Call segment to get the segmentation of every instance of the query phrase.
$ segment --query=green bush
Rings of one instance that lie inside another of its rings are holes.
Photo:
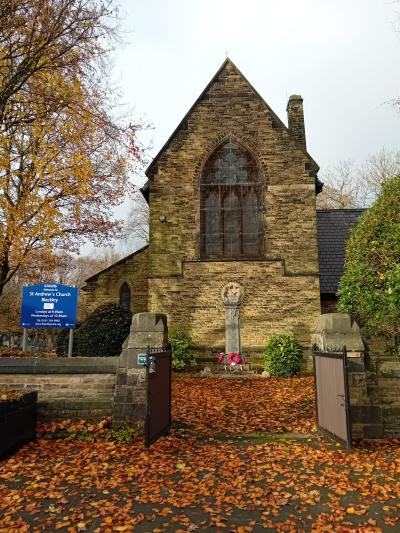
[[[123,309],[119,305],[113,304],[106,304],[94,310],[82,324],[82,325],[75,330],[73,356],[96,356],[103,357],[119,355],[122,349],[122,345],[129,333],[131,321],[131,313]],[[65,356],[68,351],[68,330],[63,330],[57,338],[56,349],[58,355]]]
[[[134,436],[136,432],[135,429],[128,427],[124,427],[116,430],[111,430],[111,439],[119,444],[131,444],[133,440]]]
[[[196,361],[192,351],[192,340],[190,336],[181,330],[170,330],[168,335],[171,346],[172,352],[172,366],[173,370],[183,370],[196,365]]]
[[[345,270],[339,286],[339,302],[340,310],[352,315],[368,334],[383,335],[389,338],[400,335],[400,180],[399,176],[384,182],[381,193],[375,204],[363,215],[359,223],[352,232],[346,246]]]
[[[69,334],[69,329],[62,329],[56,338],[55,349],[57,355],[64,357],[68,356]],[[79,326],[74,330],[73,354],[73,356],[78,356],[77,339],[76,341],[77,334],[76,336]]]
[[[297,339],[293,336],[285,334],[278,334],[272,336],[269,340],[265,352],[265,370],[270,373],[271,376],[286,377],[290,377],[300,372],[300,364],[302,357],[302,348]]]

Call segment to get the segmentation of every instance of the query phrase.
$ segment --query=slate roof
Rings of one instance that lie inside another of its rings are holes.
[[[142,194],[147,203],[149,204],[149,195],[150,191],[149,180],[147,180],[147,181],[140,189],[140,191]]]
[[[320,292],[323,294],[336,294],[338,289],[339,280],[343,274],[345,255],[345,244],[349,236],[352,229],[356,226],[366,209],[328,209],[326,210],[317,210],[317,231],[320,272]]]

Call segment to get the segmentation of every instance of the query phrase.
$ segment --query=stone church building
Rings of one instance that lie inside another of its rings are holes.
[[[335,307],[338,280],[343,270],[344,244],[350,230],[357,222],[362,210],[316,210],[316,196],[323,187],[317,176],[319,167],[307,151],[302,98],[296,95],[290,97],[287,105],[288,127],[284,124],[231,61],[227,58],[145,172],[149,180],[141,191],[150,205],[150,232],[149,245],[131,254],[88,279],[84,288],[89,310],[108,302],[118,303],[135,313],[145,311],[166,313],[170,327],[183,329],[190,333],[198,349],[217,351],[225,347],[226,287],[234,287],[236,291],[242,352],[247,353],[262,351],[270,334],[282,332],[295,334],[306,348],[309,344],[315,321],[322,311]]]

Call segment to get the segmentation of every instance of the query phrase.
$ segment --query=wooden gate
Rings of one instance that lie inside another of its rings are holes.
[[[347,353],[345,346],[341,352],[324,352],[318,351],[315,346],[312,351],[314,364],[317,422],[317,426],[320,431],[340,442],[345,445],[347,450],[351,450],[351,429],[349,415],[349,401]]]
[[[152,348],[148,347],[146,351],[146,403],[145,426],[145,447],[149,447],[159,438],[169,432],[171,421],[171,351],[163,348]]]

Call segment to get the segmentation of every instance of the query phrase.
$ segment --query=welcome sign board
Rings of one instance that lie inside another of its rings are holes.
[[[76,328],[76,321],[78,294],[78,289],[65,285],[53,283],[45,283],[23,287],[21,314],[21,319],[20,323],[23,328]]]

